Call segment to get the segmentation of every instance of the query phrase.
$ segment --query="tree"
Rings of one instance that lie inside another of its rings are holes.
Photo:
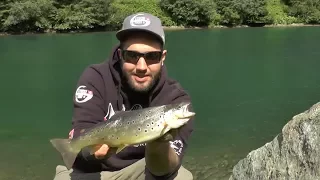
[[[160,2],[160,6],[163,11],[167,12],[178,25],[189,26],[196,26],[200,27],[203,26],[208,26],[211,22],[214,17],[215,13],[216,15],[215,6],[216,6],[213,0],[196,0],[198,1],[190,0],[161,0]]]

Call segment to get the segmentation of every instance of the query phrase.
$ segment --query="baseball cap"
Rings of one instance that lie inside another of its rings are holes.
[[[123,22],[121,30],[119,30],[116,34],[117,39],[121,41],[129,32],[129,34],[134,31],[144,31],[146,32],[154,35],[161,40],[164,45],[165,41],[165,36],[161,21],[159,18],[151,14],[143,12],[139,12],[134,14],[133,14],[126,17]]]

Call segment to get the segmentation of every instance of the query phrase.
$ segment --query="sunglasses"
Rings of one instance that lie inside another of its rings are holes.
[[[143,53],[135,51],[127,50],[121,50],[122,52],[122,58],[127,62],[135,63],[142,57],[144,58],[147,63],[157,63],[161,61],[162,53],[162,51],[154,51]]]

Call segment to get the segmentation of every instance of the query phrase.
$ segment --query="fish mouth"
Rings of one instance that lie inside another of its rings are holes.
[[[184,113],[184,118],[189,118],[195,116],[196,113],[192,112],[188,112],[190,111]]]
[[[188,106],[189,108],[190,103],[189,102],[187,103],[183,103],[182,108],[181,106],[182,110],[181,108],[181,114],[179,114],[176,116],[180,119],[183,119],[190,118],[194,116],[195,116],[196,113],[194,112],[189,111]]]

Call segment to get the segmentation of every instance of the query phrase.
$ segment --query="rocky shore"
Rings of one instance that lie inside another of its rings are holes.
[[[234,166],[230,180],[320,180],[320,102],[306,110],[306,111],[295,116],[283,127],[282,132],[277,135],[272,141],[257,149],[250,152],[247,157],[241,160]]]

